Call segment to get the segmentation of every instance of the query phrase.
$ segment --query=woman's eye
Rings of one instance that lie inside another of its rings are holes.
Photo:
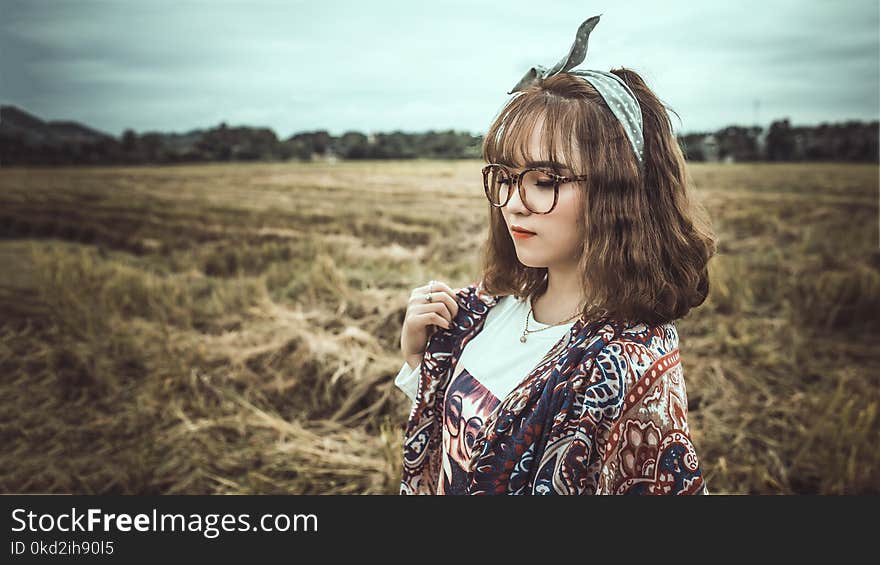
[[[541,180],[536,183],[540,187],[548,187],[552,188],[554,184],[555,183],[551,180]]]

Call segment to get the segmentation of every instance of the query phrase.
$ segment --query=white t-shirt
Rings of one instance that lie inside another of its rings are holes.
[[[470,457],[475,435],[488,415],[537,365],[549,351],[570,329],[575,320],[551,328],[529,316],[529,333],[524,344],[520,340],[529,311],[529,301],[509,295],[501,298],[489,311],[481,331],[466,344],[453,371],[453,377],[447,389],[443,405],[443,469],[437,494],[459,494],[464,492],[466,477],[464,469]],[[394,382],[414,403],[417,392],[420,364],[413,369],[405,362]],[[549,328],[535,333],[531,332],[542,328]]]

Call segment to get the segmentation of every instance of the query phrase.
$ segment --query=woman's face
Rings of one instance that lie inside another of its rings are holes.
[[[576,182],[560,184],[557,204],[550,213],[544,214],[531,213],[524,205],[517,190],[513,191],[507,204],[500,209],[515,247],[518,259],[523,265],[534,268],[569,267],[578,260],[582,244],[582,235],[578,227],[579,209],[579,187]],[[543,121],[539,121],[533,131],[529,143],[529,155],[544,155],[541,130]],[[536,233],[532,237],[515,237],[511,229],[514,225]],[[546,166],[545,164],[517,163],[518,167],[510,167],[512,173],[517,173],[529,166]],[[570,176],[573,172],[567,162],[562,164],[562,174]]]

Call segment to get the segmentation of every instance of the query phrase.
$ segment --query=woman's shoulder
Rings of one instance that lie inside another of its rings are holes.
[[[629,343],[643,346],[647,349],[652,349],[664,353],[678,347],[678,332],[674,321],[662,322],[664,323],[648,324],[641,322],[623,325],[612,342],[623,343]]]
[[[631,358],[654,362],[662,357],[678,351],[679,341],[678,333],[674,321],[655,324],[638,323],[621,325],[602,350],[608,354],[626,355]]]
[[[644,323],[630,324],[617,331],[601,349],[596,356],[596,369],[602,372],[606,377],[619,382],[624,390],[634,385],[652,372],[656,375],[669,369],[680,369],[679,337],[674,321],[650,325]]]

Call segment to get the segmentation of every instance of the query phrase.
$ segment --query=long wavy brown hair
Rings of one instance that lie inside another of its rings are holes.
[[[487,132],[481,150],[486,163],[522,164],[529,161],[548,160],[566,164],[574,175],[589,175],[587,180],[578,182],[580,214],[578,224],[583,235],[579,261],[585,299],[581,315],[588,321],[611,320],[656,325],[683,317],[689,310],[704,303],[709,291],[708,260],[715,254],[717,241],[704,207],[689,193],[690,178],[682,150],[677,141],[665,106],[637,73],[627,68],[612,69],[635,93],[642,110],[645,164],[641,172],[623,128],[596,89],[580,77],[561,72],[515,95],[501,110]],[[490,216],[489,235],[482,248],[482,287],[488,294],[535,298],[546,290],[546,268],[527,267],[520,262],[501,211],[487,202]],[[542,137],[547,155],[528,155],[528,142],[537,120],[543,119]]]

